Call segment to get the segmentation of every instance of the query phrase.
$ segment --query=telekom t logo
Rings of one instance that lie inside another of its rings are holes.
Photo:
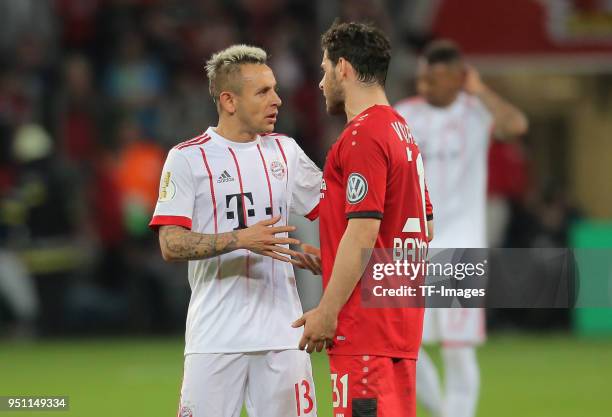
[[[256,216],[256,212],[255,210],[253,196],[251,192],[242,193],[226,195],[226,218],[229,220],[238,219],[238,226],[233,230],[237,230],[247,228],[247,218],[251,218]],[[272,207],[265,207],[265,213],[268,217],[272,215]],[[236,201],[236,211],[230,209],[230,204],[234,198]],[[282,214],[282,207],[279,207],[280,210]],[[251,207],[244,207],[249,206]]]

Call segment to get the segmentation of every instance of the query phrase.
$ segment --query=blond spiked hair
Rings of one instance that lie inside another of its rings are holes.
[[[240,84],[236,79],[235,75],[240,71],[240,65],[247,64],[266,64],[267,60],[267,53],[263,49],[256,47],[243,44],[237,44],[229,47],[214,54],[206,63],[205,69],[209,82],[209,92],[216,103],[221,92],[225,90],[229,90],[238,93],[240,92]]]

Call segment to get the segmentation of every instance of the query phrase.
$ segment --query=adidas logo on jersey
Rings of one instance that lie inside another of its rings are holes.
[[[222,183],[231,182],[235,180],[225,169],[222,174],[219,177],[217,181],[217,183]]]

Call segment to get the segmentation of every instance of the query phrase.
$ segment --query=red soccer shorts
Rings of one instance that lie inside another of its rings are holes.
[[[329,355],[332,384],[334,417],[416,417],[416,361],[411,359],[405,359],[376,356],[357,356]]]

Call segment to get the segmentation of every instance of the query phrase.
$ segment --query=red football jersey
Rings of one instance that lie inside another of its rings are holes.
[[[350,218],[381,218],[380,228],[374,249],[406,247],[406,241],[427,248],[427,228],[426,219],[432,218],[432,210],[425,185],[422,159],[418,148],[404,119],[389,106],[376,105],[367,109],[349,122],[339,138],[329,151],[324,169],[321,200],[319,205],[321,245],[324,287],[329,282],[339,244]],[[364,308],[361,304],[361,283],[360,281],[338,316],[338,325],[333,347],[329,350],[329,354],[360,355],[374,355],[416,359],[421,340],[423,313],[423,308]]]

